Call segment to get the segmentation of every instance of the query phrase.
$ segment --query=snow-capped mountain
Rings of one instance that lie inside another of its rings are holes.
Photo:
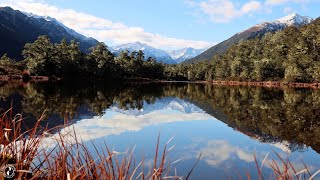
[[[285,28],[291,26],[299,27],[307,24],[313,21],[313,19],[309,17],[298,15],[300,14],[294,13],[274,21],[261,23],[254,26],[241,32],[237,33],[233,36],[226,40],[210,48],[199,55],[193,58],[187,60],[183,63],[194,63],[204,61],[208,61],[212,59],[215,54],[220,54],[220,55],[224,53],[233,45],[240,42],[241,41],[251,39],[258,37],[260,38],[265,34],[269,32],[273,32],[284,29]]]
[[[292,26],[299,27],[310,23],[314,20],[311,18],[306,16],[302,16],[296,13],[291,13],[293,14],[289,14],[289,15],[271,22],[266,22],[256,25],[251,28],[245,31],[255,31],[259,30],[270,31],[275,31],[283,29],[287,27]]]
[[[121,51],[127,50],[130,52],[142,50],[143,51],[145,55],[145,59],[149,58],[147,57],[152,57],[156,59],[156,61],[161,62],[167,64],[176,64],[176,62],[172,59],[168,53],[163,50],[152,47],[144,43],[138,42],[133,42],[135,43],[131,43],[115,46],[110,48],[111,51],[115,53],[119,53]]]
[[[55,19],[50,17],[43,17],[31,14],[26,13],[13,9],[9,7],[0,7],[0,56],[5,53],[8,53],[9,57],[19,60],[23,58],[21,54],[23,48],[26,43],[30,43],[35,41],[40,35],[46,35],[50,38],[52,42],[57,43],[61,41],[64,37],[68,41],[74,40],[80,43],[80,49],[84,52],[88,52],[89,48],[96,45],[98,41],[92,38],[89,38],[82,35],[67,27]]]
[[[307,16],[302,16],[296,13],[293,13],[287,16],[276,20],[275,22],[282,23],[282,24],[286,24],[288,26],[299,26],[308,24],[312,22],[313,20],[313,19]]]
[[[204,49],[196,49],[189,47],[190,48],[185,48],[177,50],[167,51],[167,52],[171,57],[173,59],[178,63],[180,63],[186,60],[187,59],[193,58],[194,57],[200,54],[206,50]]]

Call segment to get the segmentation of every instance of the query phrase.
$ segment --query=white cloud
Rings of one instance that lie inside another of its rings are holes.
[[[249,2],[243,5],[241,9],[241,12],[245,14],[253,12],[258,11],[261,9],[261,3],[257,1],[252,1],[250,2]]]
[[[70,9],[65,9],[59,8],[55,6],[50,5],[41,0],[0,0],[0,6],[9,6],[16,9],[26,12],[31,13],[42,16],[48,16],[56,18],[58,21],[82,34],[93,37],[101,41],[116,44],[128,43],[131,42],[138,41],[146,43],[157,48],[181,48],[186,47],[203,48],[211,46],[212,44],[208,42],[202,41],[195,41],[183,39],[172,38],[157,34],[146,32],[143,28],[139,27],[129,27],[122,23],[113,22],[110,20],[101,18],[88,14],[80,12]]]
[[[193,0],[185,0],[185,4],[191,7],[196,9],[196,11],[201,13],[209,17],[213,22],[224,23],[229,22],[240,17],[247,15],[252,15],[259,12],[272,12],[272,8],[276,6],[282,6],[294,3],[302,4],[304,5],[311,2],[320,2],[320,0],[266,0],[262,1],[254,0],[249,0],[243,3],[238,2],[233,0],[199,0],[201,1]],[[283,10],[289,12],[288,8]]]
[[[185,2],[191,6],[198,8],[205,14],[210,17],[211,20],[215,22],[228,22],[234,19],[254,12],[259,11],[262,7],[261,3],[258,1],[251,1],[246,3],[241,6],[237,6],[230,0],[210,0],[204,1],[197,3],[195,1],[190,0],[186,1]]]
[[[306,3],[310,1],[308,0],[266,0],[265,3],[266,5],[270,5],[274,6],[275,5],[281,5],[283,4],[292,2],[297,3]]]

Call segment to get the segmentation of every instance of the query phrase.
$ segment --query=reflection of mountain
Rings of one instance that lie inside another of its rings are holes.
[[[141,115],[151,113],[151,112],[161,110],[174,110],[179,111],[185,113],[203,113],[205,112],[198,107],[193,104],[178,98],[173,98],[169,97],[169,98],[158,99],[156,102],[149,104],[151,103],[144,102],[143,104],[143,108],[141,109],[137,109],[137,108],[125,110],[120,108],[116,105],[110,108],[113,111],[129,115],[136,115],[134,116]]]

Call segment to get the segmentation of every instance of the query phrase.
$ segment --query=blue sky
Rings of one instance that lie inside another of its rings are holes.
[[[186,47],[204,48],[220,42],[228,38],[238,32],[246,29],[258,23],[269,21],[282,17],[294,12],[314,18],[319,17],[320,0],[243,0],[239,1],[231,0],[160,0],[156,1],[152,0],[107,0],[109,1],[98,0],[0,0],[0,6],[10,6],[15,9],[40,15],[53,17],[79,32],[88,36],[91,36],[110,45],[115,45],[137,41],[143,42],[155,47],[163,49],[176,49]]]

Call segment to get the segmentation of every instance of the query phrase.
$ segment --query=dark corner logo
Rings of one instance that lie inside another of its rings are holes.
[[[1,168],[0,172],[2,172],[4,177],[7,178],[13,178],[15,175],[16,170],[15,166],[8,164],[6,165],[2,168]]]

